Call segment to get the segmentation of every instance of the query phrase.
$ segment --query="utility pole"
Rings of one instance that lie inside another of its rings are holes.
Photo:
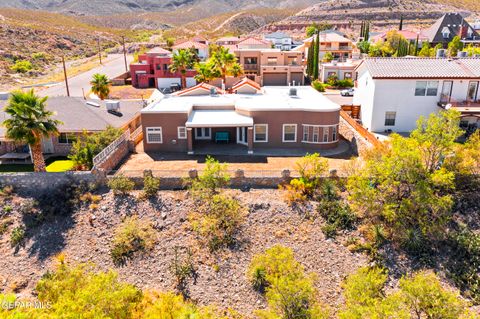
[[[100,39],[98,36],[97,40],[98,48],[98,52],[100,64],[102,64],[101,48],[100,45]]]
[[[69,86],[68,81],[66,68],[65,59],[64,55],[62,55],[62,61],[64,72],[65,85],[66,85],[67,96],[70,97]]]
[[[125,38],[123,35],[122,37],[123,51],[124,57],[125,69],[127,73],[128,71],[127,59],[126,52],[125,42]]]

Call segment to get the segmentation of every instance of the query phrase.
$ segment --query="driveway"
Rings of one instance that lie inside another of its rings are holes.
[[[125,67],[123,54],[113,54],[108,56],[108,62],[104,63],[104,65],[72,77],[68,78],[70,93],[71,96],[76,97],[83,97],[83,89],[86,94],[90,91],[90,82],[94,73],[98,73],[105,74],[111,78],[115,77],[125,72]],[[61,82],[51,87],[38,91],[39,96],[67,96],[65,83]],[[127,56],[127,63],[131,63],[133,60],[133,56]]]
[[[353,97],[347,97],[341,96],[339,92],[330,92],[326,94],[324,94],[324,95],[331,100],[336,103],[340,105],[351,105],[353,102]]]

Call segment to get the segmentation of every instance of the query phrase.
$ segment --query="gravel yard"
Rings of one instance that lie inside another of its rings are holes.
[[[249,211],[235,247],[212,254],[198,240],[189,225],[188,216],[195,207],[184,191],[161,191],[157,200],[138,200],[134,195],[124,198],[114,197],[112,193],[104,193],[93,218],[89,207],[75,208],[71,214],[47,218],[40,226],[28,230],[24,246],[16,250],[10,246],[10,232],[21,220],[20,206],[26,199],[16,197],[7,204],[14,208],[7,217],[15,221],[0,239],[0,291],[16,291],[21,295],[30,296],[36,283],[45,272],[53,267],[56,253],[64,252],[70,262],[92,262],[101,270],[115,269],[122,279],[141,287],[165,291],[174,289],[175,279],[169,270],[175,246],[191,247],[197,276],[187,284],[190,297],[201,304],[212,303],[222,307],[231,307],[247,315],[258,309],[266,307],[264,297],[254,291],[244,275],[252,256],[278,243],[292,248],[296,257],[305,267],[306,271],[316,273],[318,279],[316,283],[319,293],[319,299],[331,305],[339,305],[342,301],[340,284],[344,277],[367,263],[366,257],[359,253],[351,253],[342,243],[347,239],[346,235],[340,236],[335,240],[326,240],[320,229],[323,222],[321,217],[314,221],[306,220],[284,202],[280,190],[253,190],[246,192],[228,190],[227,192],[237,197]],[[151,253],[137,255],[122,266],[115,266],[110,255],[111,240],[115,229],[124,216],[136,214],[143,220],[153,221],[158,234],[157,244]]]

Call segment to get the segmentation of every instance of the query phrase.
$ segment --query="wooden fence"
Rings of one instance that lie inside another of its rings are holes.
[[[383,145],[382,144],[374,135],[361,125],[354,119],[348,115],[349,114],[342,110],[340,110],[340,116],[356,131],[364,138],[375,147],[379,146]]]

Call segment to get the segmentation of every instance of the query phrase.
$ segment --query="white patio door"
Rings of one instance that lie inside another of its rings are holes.
[[[467,95],[467,101],[472,102],[476,101],[476,99],[479,83],[478,81],[471,81],[469,83]]]
[[[248,145],[247,135],[247,131],[248,131],[247,127],[237,127],[237,143],[239,144]]]

